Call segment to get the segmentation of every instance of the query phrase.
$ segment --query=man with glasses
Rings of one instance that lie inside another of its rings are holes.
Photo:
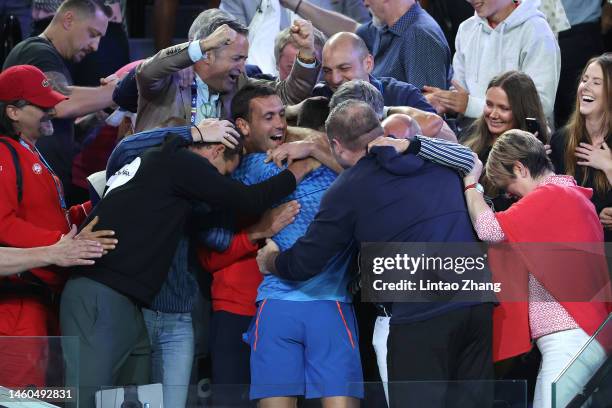
[[[66,204],[61,181],[35,146],[39,140],[53,133],[52,119],[55,113],[55,106],[67,98],[53,89],[49,80],[37,67],[26,65],[10,67],[0,75],[0,165],[0,245],[21,248],[47,246],[57,242],[69,232],[73,223],[80,223],[91,209],[90,203],[69,208]],[[58,268],[37,268],[15,277],[0,279],[0,336],[45,336],[57,334],[57,319],[54,309],[54,302],[67,276]],[[0,347],[0,385],[21,387],[30,384],[45,385],[46,366],[38,360],[44,360],[44,347],[40,341],[21,339],[12,347]],[[74,238],[98,240],[106,250],[113,249],[116,242],[114,238],[105,238],[112,232],[106,231],[91,232],[96,219]]]

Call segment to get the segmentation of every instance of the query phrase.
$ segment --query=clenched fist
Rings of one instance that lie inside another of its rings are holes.
[[[215,49],[228,45],[232,44],[235,40],[237,36],[237,32],[231,28],[226,24],[224,24],[216,29],[214,32],[204,39],[200,40],[200,46],[203,53]]]
[[[301,19],[296,19],[290,28],[291,36],[299,51],[299,56],[304,59],[314,59],[314,36],[312,23],[309,21]]]

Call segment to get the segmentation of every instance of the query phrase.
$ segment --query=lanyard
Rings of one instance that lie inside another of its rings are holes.
[[[214,102],[211,102],[214,95],[209,94],[209,102],[202,103],[200,107],[203,119],[218,118],[218,109],[217,104],[218,100]],[[191,86],[191,116],[190,118],[192,126],[196,126],[197,108],[198,97],[197,94],[198,89],[197,84],[195,78]]]
[[[57,192],[60,205],[63,211],[67,221],[69,227],[70,227],[70,223],[67,206],[61,181],[57,175],[54,172],[51,167],[36,147],[34,145],[34,152],[31,148],[30,145],[21,139],[19,139],[20,144],[33,154],[37,156],[51,175]]]
[[[197,104],[197,84],[195,78],[194,79],[191,86],[191,126],[196,126]]]

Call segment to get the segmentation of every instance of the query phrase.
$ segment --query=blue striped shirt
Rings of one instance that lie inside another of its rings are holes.
[[[452,57],[448,43],[439,25],[417,2],[391,27],[378,28],[371,22],[361,25],[356,32],[365,42],[375,59],[375,66],[372,72],[373,77],[392,77],[396,79],[413,85],[420,89],[426,84],[448,90],[452,76]]]

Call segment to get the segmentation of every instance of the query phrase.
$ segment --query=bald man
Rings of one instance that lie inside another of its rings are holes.
[[[330,98],[339,86],[348,81],[358,79],[370,82],[380,91],[384,98],[385,106],[407,106],[434,113],[436,112],[416,87],[408,83],[400,81],[390,77],[382,77],[376,78],[371,75],[374,68],[374,58],[370,53],[364,41],[357,34],[346,32],[340,32],[329,38],[323,49],[323,77],[324,81],[316,85],[313,91],[313,96],[324,96]]]
[[[402,114],[393,114],[386,118],[382,123],[385,134],[385,136],[394,136],[398,138],[411,138],[419,134],[423,134],[417,121],[408,115]]]
[[[365,4],[373,17],[371,21],[360,25],[352,19],[316,6],[307,0],[280,0],[281,5],[293,10],[303,18],[312,21],[313,25],[329,36],[342,31],[354,32],[362,38],[374,55],[376,66],[374,72],[374,76],[389,76],[412,84],[420,89],[430,81],[434,81],[439,88],[448,89],[452,76],[451,55],[448,43],[440,26],[421,6],[417,0],[366,0]]]

